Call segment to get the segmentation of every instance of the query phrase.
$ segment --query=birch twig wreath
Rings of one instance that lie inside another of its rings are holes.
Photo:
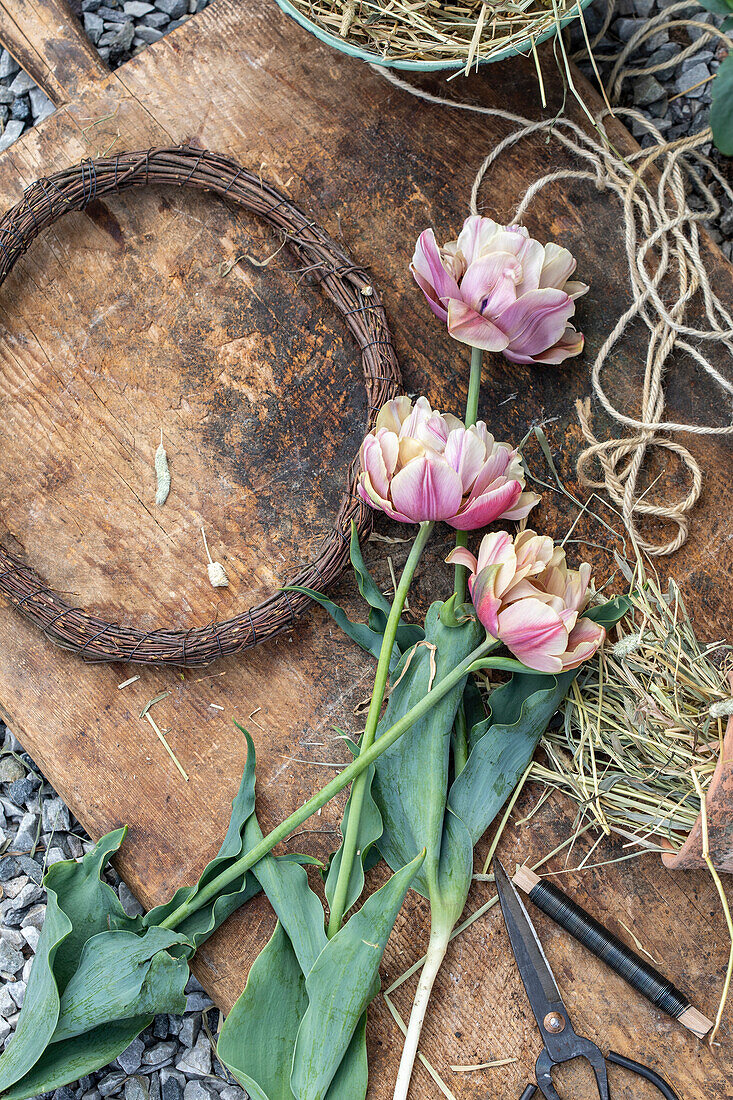
[[[209,190],[254,213],[278,231],[303,267],[313,274],[340,311],[361,352],[369,413],[367,429],[373,428],[377,411],[398,392],[400,373],[382,302],[369,276],[322,229],[279,192],[226,156],[187,146],[122,153],[108,158],[87,161],[33,183],[24,193],[22,200],[0,219],[0,286],[36,237],[68,212],[83,210],[91,201],[135,187],[165,184]],[[102,620],[82,608],[69,605],[21,561],[0,545],[0,593],[52,638],[92,662],[123,661],[164,665],[195,666],[248,648],[288,628],[312,602],[306,595],[280,591],[232,618],[187,630],[143,629]],[[347,491],[318,557],[286,582],[291,586],[325,591],[348,563],[352,519],[363,534],[371,527],[371,510],[355,494],[356,471],[354,462],[349,469]]]

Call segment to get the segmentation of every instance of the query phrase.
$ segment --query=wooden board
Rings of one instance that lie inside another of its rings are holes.
[[[359,440],[365,413],[355,351],[333,311],[282,254],[263,269],[246,257],[268,258],[279,246],[258,225],[218,200],[173,189],[124,196],[67,218],[35,245],[0,292],[0,420],[4,439],[0,491],[5,543],[81,604],[140,623],[182,626],[233,613],[271,590],[319,543],[342,490],[345,467]],[[458,412],[466,397],[467,357],[435,324],[406,269],[416,236],[428,224],[446,238],[462,221],[475,169],[508,124],[419,103],[366,67],[322,47],[266,1],[222,0],[112,74],[103,73],[60,0],[0,0],[0,36],[44,83],[60,109],[0,157],[0,200],[5,207],[37,176],[105,151],[190,141],[225,152],[277,182],[369,268],[384,293],[408,389]],[[258,750],[258,811],[265,830],[291,811],[345,760],[332,726],[359,732],[354,706],[368,693],[372,669],[316,611],[287,636],[208,670],[185,672],[90,666],[53,646],[9,607],[0,606],[0,704],[6,721],[94,837],[126,821],[131,831],[117,867],[147,907],[193,879],[218,847],[243,764],[244,746],[230,715],[250,724]],[[490,363],[480,410],[500,438],[518,441],[532,423],[543,422],[568,479],[580,441],[572,401],[588,392],[588,362],[626,300],[624,261],[614,200],[592,188],[565,186],[536,203],[529,226],[572,247],[592,291],[578,310],[589,353],[564,367],[537,371]],[[460,1099],[521,1094],[540,1043],[495,909],[457,940],[439,977],[423,1048]],[[624,937],[626,924],[704,1011],[714,1012],[727,958],[725,929],[714,889],[703,873],[670,874],[651,857],[566,876],[572,893]],[[714,1053],[644,1003],[544,921],[537,921],[579,1031],[662,1069],[686,1100],[729,1097],[733,1068],[728,1017]],[[671,566],[685,588],[703,638],[732,634],[730,445],[703,439],[693,445],[707,477],[692,539]],[[239,913],[197,956],[196,972],[224,1010],[229,1010],[273,921],[261,898]],[[448,93],[531,114],[540,110],[532,66],[517,63],[450,84]],[[543,856],[568,835],[573,810],[555,799],[526,825],[517,825],[539,792],[523,798],[503,850],[507,859]],[[548,167],[548,148],[541,143],[516,149],[495,169],[483,195],[486,212],[508,219],[525,183]],[[390,1097],[401,1037],[380,997],[370,1014],[371,1100]],[[384,961],[383,978],[389,983],[421,954],[427,940],[425,903],[410,894]],[[668,386],[673,416],[713,416],[718,398],[687,363]],[[418,580],[413,606],[419,613],[447,581],[440,564],[450,539],[442,532]],[[165,689],[171,693],[153,712],[192,779],[186,785],[138,714],[146,701]],[[174,485],[165,510],[153,509],[152,457],[163,427]],[[340,807],[332,804],[293,845],[323,855],[331,849]],[[642,353],[639,332],[613,360],[614,390],[629,397]],[[233,578],[230,589],[215,592],[207,585],[200,526]],[[549,531],[562,534],[572,513],[549,493],[541,517]],[[656,1094],[614,1076],[614,1098],[646,1100]],[[505,1057],[518,1059],[506,1068],[464,1074],[449,1068]],[[731,268],[711,256],[719,293],[732,295]],[[418,1066],[412,1096],[435,1097],[436,1086]],[[384,544],[372,544],[367,555],[387,584]],[[588,1096],[582,1078],[563,1082],[569,1100]],[[414,985],[407,983],[394,998],[405,1015]],[[469,911],[491,896],[488,885],[476,885]],[[337,595],[353,604],[353,586],[346,580]],[[116,686],[137,670],[142,678],[121,692]],[[242,255],[244,259],[225,277],[220,264]],[[592,861],[620,853],[604,844]],[[629,148],[630,138],[617,126],[614,139]],[[397,567],[405,548],[392,546]]]

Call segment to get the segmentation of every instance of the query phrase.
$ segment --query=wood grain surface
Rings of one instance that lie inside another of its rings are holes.
[[[283,252],[260,267],[280,246],[260,225],[212,197],[151,188],[67,217],[33,246],[0,292],[0,502],[4,543],[80,604],[138,624],[186,626],[233,613],[271,591],[324,537],[366,416],[357,355],[338,318]],[[441,238],[453,235],[466,213],[470,185],[483,155],[510,129],[507,123],[419,103],[365,66],[322,47],[265,0],[216,0],[207,10],[112,74],[105,74],[70,26],[62,0],[0,0],[0,34],[50,93],[60,109],[0,157],[0,200],[7,207],[34,178],[96,153],[187,141],[226,152],[284,189],[371,271],[385,298],[409,392],[426,392],[438,407],[459,411],[465,401],[468,356],[435,323],[407,271],[415,237],[430,224]],[[131,829],[117,866],[146,907],[194,879],[220,844],[245,752],[231,715],[250,726],[258,751],[258,811],[265,830],[284,817],[346,761],[333,727],[359,732],[357,705],[369,692],[372,668],[317,610],[277,641],[208,669],[185,672],[87,666],[51,644],[9,607],[0,606],[0,706],[6,721],[94,837],[126,821]],[[578,307],[589,350],[565,367],[534,370],[493,361],[487,366],[481,412],[497,435],[515,442],[541,422],[569,485],[581,441],[572,402],[588,392],[588,363],[628,298],[616,201],[592,187],[563,185],[539,199],[527,224],[573,249],[591,291]],[[540,1044],[496,908],[455,940],[437,984],[422,1047],[460,1100],[520,1095]],[[570,893],[625,940],[632,933],[704,1012],[714,1013],[727,959],[726,933],[717,897],[705,873],[672,873],[648,857],[561,876]],[[729,1014],[713,1052],[647,1005],[540,916],[537,922],[578,1031],[662,1070],[685,1100],[720,1100],[733,1095]],[[706,483],[688,545],[669,566],[683,587],[703,638],[730,637],[732,541],[729,444],[695,440]],[[273,926],[269,906],[260,898],[236,915],[199,954],[195,971],[226,1012],[243,987],[249,965]],[[556,798],[523,824],[541,792],[530,788],[521,799],[502,847],[504,859],[539,859],[570,835],[574,809]],[[532,67],[521,62],[450,83],[447,94],[536,115],[541,110]],[[486,212],[506,220],[527,182],[554,162],[556,154],[541,141],[513,149],[488,179],[481,198]],[[371,1100],[389,1098],[402,1038],[380,996],[370,1013]],[[410,893],[384,961],[385,986],[420,956],[427,942],[425,902]],[[667,382],[674,417],[722,417],[717,397],[691,363],[680,360]],[[442,531],[419,574],[412,605],[417,614],[450,582],[441,562],[450,540]],[[613,360],[613,389],[632,406],[644,351],[638,330]],[[322,855],[332,849],[340,807],[331,804],[292,845]],[[147,699],[169,690],[153,712],[191,778],[185,783],[139,714]],[[163,428],[173,483],[167,506],[156,510],[152,458]],[[538,519],[551,534],[563,535],[576,513],[565,499],[548,490]],[[576,530],[607,573],[609,534],[585,517]],[[387,553],[399,569],[405,545],[373,542],[365,550],[381,581],[388,585]],[[200,526],[233,582],[218,592],[208,587]],[[614,1100],[652,1100],[656,1093],[613,1072]],[[731,268],[712,250],[709,258],[720,295],[733,297]],[[588,1097],[588,1080],[574,1071],[561,1082],[568,1100]],[[548,52],[543,60],[553,111],[563,94]],[[412,1097],[436,1097],[438,1088],[418,1066]],[[507,1067],[468,1073],[450,1069],[514,1057]],[[490,899],[491,886],[476,883],[468,912]],[[619,846],[604,841],[590,864],[623,854]],[[405,1015],[415,985],[408,981],[393,998]],[[336,595],[355,608],[353,585],[345,579]],[[567,864],[575,867],[591,844],[583,838]],[[537,448],[528,454],[540,477],[548,475]],[[614,140],[630,148],[631,138],[617,125]],[[117,685],[139,670],[141,678],[123,691]]]

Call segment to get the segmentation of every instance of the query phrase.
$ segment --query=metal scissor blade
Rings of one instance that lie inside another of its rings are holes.
[[[521,899],[503,866],[497,859],[493,863],[496,886],[507,930],[518,968],[534,1014],[541,1031],[545,1034],[545,1019],[552,1011],[564,1006],[558,987],[535,930]]]

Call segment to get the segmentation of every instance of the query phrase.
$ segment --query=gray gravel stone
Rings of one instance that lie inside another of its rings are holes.
[[[702,82],[709,81],[710,75],[708,68],[704,63],[696,62],[696,64],[687,68],[683,67],[676,81],[677,93],[684,93],[690,98],[699,98],[705,94],[705,86]]]
[[[13,1015],[17,1010],[16,1004],[11,994],[7,984],[0,986],[0,1017],[6,1019]]]
[[[21,922],[21,928],[33,927],[40,932],[45,916],[46,906],[44,902],[30,907],[24,916]]]
[[[6,79],[19,71],[20,66],[5,48],[0,54],[0,79]]]
[[[12,755],[0,756],[0,783],[12,783],[25,776],[26,770],[20,761]],[[14,93],[8,88],[2,87],[0,95],[0,102],[9,103],[14,99]]]
[[[124,1096],[125,1100],[148,1100],[147,1090],[140,1079],[132,1077],[125,1081],[124,1090]]]
[[[187,0],[155,0],[155,7],[166,14],[173,20],[179,18],[188,12]]]
[[[124,1052],[117,1057],[117,1062],[122,1070],[128,1074],[133,1074],[139,1069],[142,1061],[142,1056],[145,1049],[145,1044],[140,1038],[136,1038]]]
[[[31,812],[26,812],[22,818],[13,845],[14,851],[29,853],[37,842],[38,822],[38,816]],[[3,139],[14,124],[22,126],[16,136],[22,132],[23,127],[19,120],[11,120],[6,128]],[[2,145],[2,139],[0,139],[0,145]]]
[[[175,1041],[159,1042],[146,1050],[142,1056],[142,1064],[153,1069],[159,1069],[172,1063],[179,1049],[179,1044]]]
[[[162,1084],[161,1089],[161,1093],[163,1100],[182,1100],[184,1087],[182,1083],[186,1080],[183,1074],[172,1075],[166,1078],[164,1069],[161,1078]]]
[[[635,106],[648,106],[659,101],[665,97],[665,92],[663,87],[653,75],[646,75],[638,78],[634,83],[633,98]]]
[[[25,804],[32,796],[37,785],[32,777],[25,775],[11,784],[8,791],[10,799],[18,806]],[[24,93],[14,91],[13,111],[21,105],[25,105],[25,114],[13,114],[13,117],[22,118],[30,116],[30,104]],[[9,90],[13,91],[13,85]]]
[[[24,962],[23,952],[4,939],[0,941],[0,972],[7,979],[8,975],[13,976],[17,974],[22,969]]]
[[[186,1051],[176,1062],[177,1069],[190,1077],[201,1078],[207,1077],[211,1072],[211,1048],[206,1035],[202,1033],[193,1048]]]
[[[105,23],[124,23],[132,20],[132,17],[123,11],[106,6],[102,6],[97,10],[97,14],[103,19]]]
[[[223,1088],[220,1093],[221,1100],[247,1100],[247,1093],[238,1086],[230,1085]]]
[[[184,1016],[178,1036],[179,1042],[185,1047],[190,1048],[194,1046],[200,1030],[201,1022],[200,1014]]]
[[[217,1095],[214,1089],[209,1085],[199,1080],[191,1080],[186,1085],[184,1091],[184,1100],[210,1100]]]
[[[123,5],[123,9],[127,15],[131,15],[134,19],[138,19],[145,15],[154,11],[154,5],[141,0],[127,0]]]
[[[22,69],[15,77],[10,85],[11,89],[16,96],[27,93],[35,84],[32,78]]]
[[[83,22],[84,28],[91,41],[94,45],[98,44],[100,38],[104,31],[104,22],[97,12],[89,11],[83,14]]]
[[[22,1008],[26,989],[26,982],[22,980],[6,984],[5,988],[10,996],[13,1000],[18,1009]]]
[[[101,1097],[106,1097],[114,1095],[122,1089],[126,1078],[126,1074],[118,1070],[114,1070],[107,1074],[98,1082],[97,1088]]]
[[[163,31],[151,26],[141,26],[137,28],[137,36],[143,44],[151,44],[159,40],[164,36]]]
[[[127,915],[132,917],[143,914],[144,910],[142,905],[138,901],[129,889],[125,883],[121,881],[118,887],[118,894],[122,905]]]
[[[70,816],[69,811],[60,798],[46,799],[43,804],[42,813],[42,829],[44,833],[68,832],[70,828]],[[44,95],[39,89],[37,89],[42,97]]]

